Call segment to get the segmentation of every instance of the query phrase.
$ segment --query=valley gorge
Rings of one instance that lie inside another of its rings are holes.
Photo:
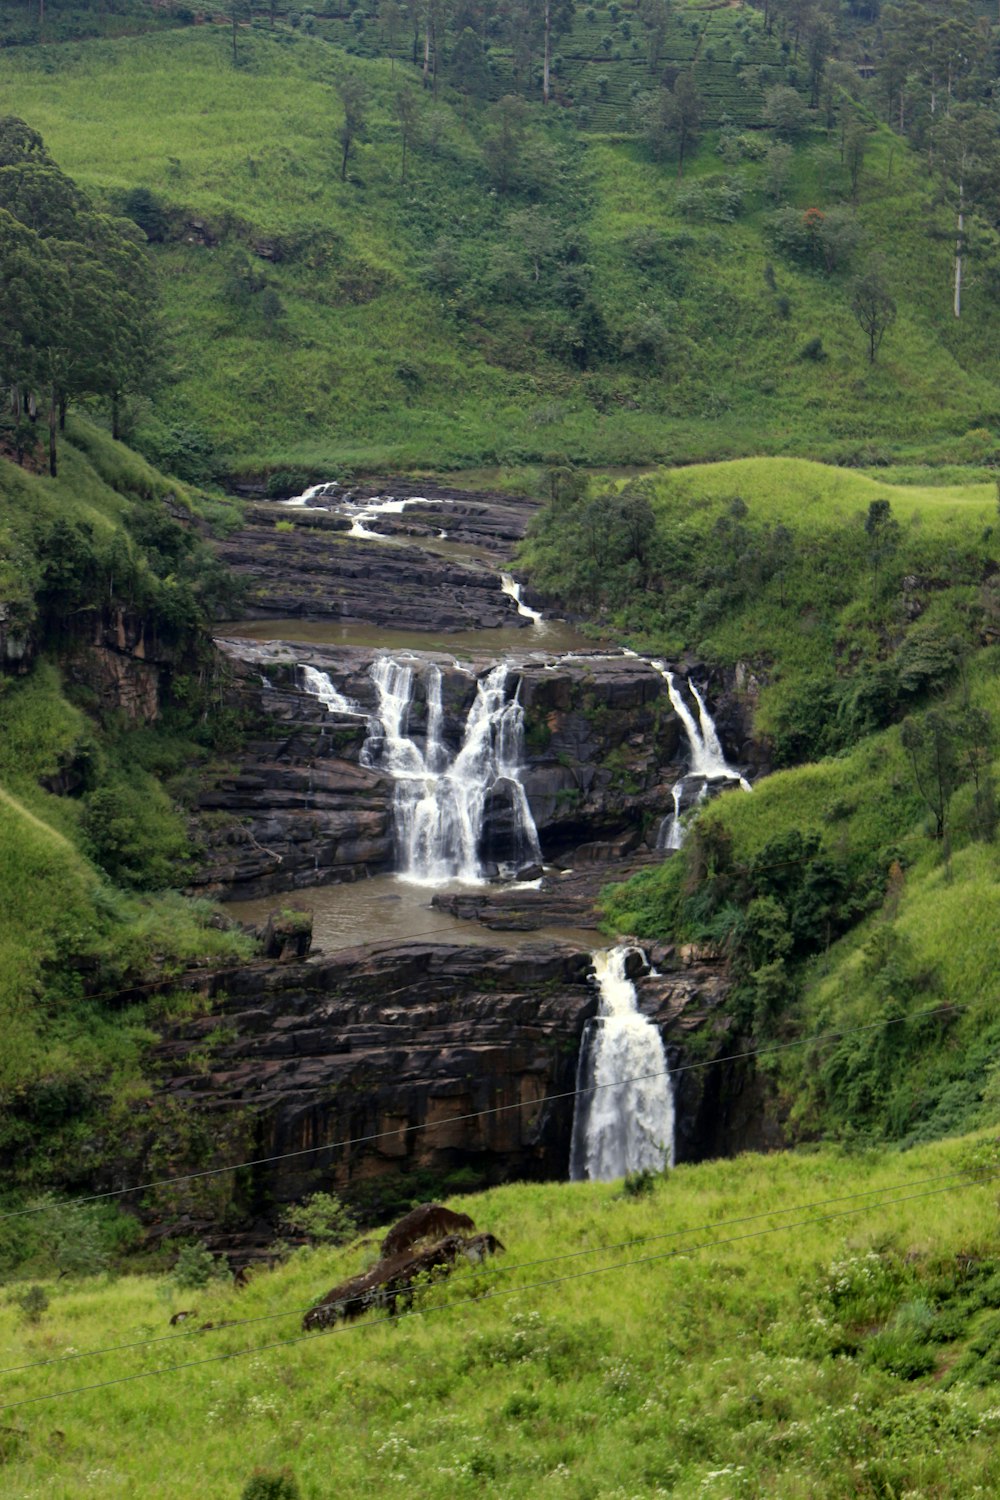
[[[154,1213],[153,1233],[194,1234],[234,1257],[263,1254],[285,1207],[317,1189],[334,1190],[365,1218],[454,1185],[568,1178],[581,1045],[599,1021],[600,889],[662,859],[680,832],[679,810],[768,767],[752,731],[752,699],[718,676],[594,643],[524,600],[507,567],[532,507],[462,492],[398,503],[388,485],[347,499],[322,485],[303,502],[252,502],[248,530],[219,548],[225,562],[243,569],[253,607],[245,621],[223,623],[216,639],[226,681],[225,704],[243,726],[239,748],[200,778],[192,841],[199,851],[188,889],[223,900],[225,912],[264,931],[270,959],[184,981],[200,997],[193,1018],[167,1026],[154,1052],[155,1088],[116,1172],[123,1182],[156,1175],[148,1152],[167,1153],[177,1173],[210,1171],[209,1184],[178,1185]],[[781,1142],[753,1069],[739,1063],[701,1068],[734,1050],[725,961],[709,950],[662,948],[628,958],[628,980],[672,1070],[674,1120],[660,1160],[693,1160]],[[649,1150],[606,1158],[628,1172],[651,1164]],[[218,1172],[228,1161],[260,1163],[236,1174]],[[604,1127],[614,1130],[614,1086]]]

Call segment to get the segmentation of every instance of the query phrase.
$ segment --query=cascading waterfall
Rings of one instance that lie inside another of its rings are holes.
[[[500,572],[502,592],[512,599],[516,606],[519,615],[530,619],[536,628],[544,628],[544,622],[542,613],[525,604],[522,599],[522,586],[510,573]]]
[[[688,679],[688,685],[698,707],[698,721],[694,717],[676,683],[674,674],[662,661],[654,660],[649,663],[666,681],[671,704],[681,721],[689,744],[690,768],[672,788],[674,808],[662,821],[657,838],[657,849],[663,851],[677,850],[682,846],[684,833],[681,817],[682,800],[688,782],[695,777],[702,780],[696,797],[699,803],[705,799],[707,782],[723,780],[738,783],[744,791],[751,792],[752,786],[742,773],[728,764],[712,717],[698,688]]]
[[[394,808],[398,875],[415,883],[433,886],[457,880],[476,884],[484,878],[480,858],[488,805],[494,798],[505,797],[509,805],[510,843],[517,864],[541,859],[537,833],[520,776],[523,747],[523,713],[517,691],[507,699],[507,664],[499,664],[477,683],[476,695],[467,717],[461,746],[452,760],[443,736],[442,679],[439,667],[429,666],[424,680],[427,714],[423,751],[407,730],[414,689],[414,669],[385,656],[374,663],[370,672],[378,694],[378,713],[369,720],[368,735],[361,753],[362,764],[385,770],[396,782]]]
[[[339,483],[335,481],[329,481],[309,487],[301,494],[279,502],[289,507],[301,507],[309,505],[313,500],[320,498],[332,498],[334,493],[339,487]]]
[[[298,669],[304,690],[321,701],[330,713],[340,713],[358,716],[364,715],[365,711],[358,703],[342,694],[328,674],[303,663]]]
[[[598,1016],[587,1026],[582,1043],[577,1076],[577,1093],[570,1152],[570,1180],[613,1180],[642,1169],[660,1170],[674,1161],[674,1111],[673,1090],[662,1040],[656,1027],[639,1012],[637,991],[625,971],[630,948],[620,946],[593,954],[595,977],[601,994]]]

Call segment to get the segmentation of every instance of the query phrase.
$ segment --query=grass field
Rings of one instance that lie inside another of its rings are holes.
[[[644,1197],[627,1197],[619,1185],[511,1186],[457,1203],[502,1239],[508,1251],[486,1270],[465,1270],[419,1294],[416,1315],[385,1326],[371,1316],[341,1331],[269,1349],[267,1343],[296,1338],[302,1312],[333,1283],[371,1258],[370,1247],[305,1251],[237,1293],[222,1283],[183,1293],[164,1276],[40,1283],[51,1302],[34,1324],[18,1309],[23,1285],[11,1285],[2,1310],[6,1365],[56,1362],[7,1374],[4,1401],[56,1398],[3,1411],[4,1493],[14,1497],[159,1496],[168,1473],[171,1496],[237,1498],[253,1469],[290,1470],[307,1500],[404,1492],[429,1499],[457,1494],[724,1497],[954,1496],[992,1493],[998,1481],[995,1347],[990,1342],[1000,1300],[995,1228],[997,1146],[988,1140],[955,1141],[906,1154],[843,1155],[831,1150],[678,1168]],[[180,1309],[196,1309],[196,1321],[265,1320],[201,1334],[167,1324]],[[76,1394],[57,1393],[157,1369],[169,1373]],[[95,1358],[60,1360],[135,1340],[138,1348]],[[961,1172],[985,1173],[981,1186]]]

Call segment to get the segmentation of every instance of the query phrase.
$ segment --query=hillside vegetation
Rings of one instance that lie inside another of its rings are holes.
[[[164,477],[90,424],[70,419],[57,480],[0,461],[0,548],[7,648],[32,654],[30,670],[0,677],[0,1022],[5,1042],[0,1060],[1,1148],[8,1166],[8,1185],[86,1169],[78,1151],[100,1117],[111,1130],[115,1110],[125,1115],[141,1079],[141,1052],[151,1038],[147,1022],[167,1000],[141,997],[143,981],[164,979],[193,962],[247,956],[252,946],[242,936],[214,929],[208,904],[187,903],[170,893],[191,854],[184,812],[185,775],[226,733],[225,718],[206,726],[198,672],[204,619],[228,590],[198,532],[206,517],[223,518],[226,508]],[[102,707],[86,652],[105,627],[105,610],[143,620],[150,650],[160,650],[167,696],[163,717],[154,729]],[[123,1008],[119,992],[136,983],[141,998]]]
[[[428,1499],[488,1491],[493,1495],[736,1497],[950,1496],[993,1493],[998,1475],[996,1328],[1000,1303],[1000,1265],[995,1254],[996,1145],[974,1139],[918,1149],[906,1157],[843,1156],[831,1150],[679,1168],[636,1197],[613,1185],[511,1186],[459,1203],[508,1247],[488,1268],[466,1268],[418,1293],[415,1315],[386,1323],[376,1315],[301,1342],[301,1314],[331,1286],[366,1263],[366,1245],[302,1251],[240,1292],[202,1270],[200,1288],[152,1278],[40,1280],[33,1300],[18,1291],[0,1311],[11,1366],[56,1361],[9,1376],[4,1400],[55,1399],[4,1411],[4,1491],[15,1500],[45,1495],[159,1496],[168,1471],[172,1497],[299,1495],[305,1500],[405,1491]],[[167,1327],[171,1313],[183,1309],[212,1332]],[[134,1340],[138,1347],[94,1358],[62,1358]],[[153,1368],[169,1373],[116,1385]]]
[[[696,940],[728,954],[737,984],[728,1006],[740,1026],[776,1051],[773,1107],[795,1138],[829,1134],[912,1141],[1000,1119],[995,1059],[1000,1017],[991,930],[998,914],[996,577],[999,542],[995,485],[901,486],[796,460],[750,460],[671,471],[611,487],[564,474],[522,554],[535,584],[561,598],[581,598],[644,650],[676,658],[686,652],[696,679],[726,671],[752,703],[756,732],[781,770],[758,783],[752,795],[729,791],[699,813],[682,852],[606,897],[610,928],[669,941]],[[817,1043],[781,1055],[780,1043],[810,1037]],[[837,1032],[868,1027],[838,1042]]]
[[[6,105],[41,132],[58,163],[99,200],[134,217],[153,241],[169,338],[160,391],[131,414],[134,437],[157,462],[194,480],[234,471],[274,471],[289,482],[346,470],[572,460],[583,464],[691,460],[767,451],[872,463],[909,454],[962,462],[1000,412],[994,284],[995,235],[980,225],[961,320],[952,316],[953,218],[922,158],[843,94],[840,107],[806,117],[787,144],[768,130],[739,133],[739,111],[704,105],[679,181],[675,153],[636,127],[602,134],[604,102],[582,130],[575,111],[507,95],[493,102],[461,93],[447,74],[432,93],[407,61],[349,55],[322,36],[283,26],[242,34],[235,68],[227,34],[214,26],[8,52],[0,60]],[[874,264],[899,310],[873,365],[852,307],[856,279]],[[860,161],[844,156],[844,122],[857,117],[866,140]],[[357,96],[358,122],[343,160],[344,99]],[[769,48],[760,17],[744,9],[737,21]],[[697,66],[739,71],[710,47]]]

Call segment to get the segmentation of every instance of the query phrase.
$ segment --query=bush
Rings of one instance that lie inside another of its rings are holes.
[[[809,114],[805,102],[795,88],[783,84],[767,89],[764,98],[763,116],[766,123],[783,139],[796,140],[804,134],[809,124]]]
[[[160,199],[150,190],[144,187],[136,187],[126,192],[121,200],[122,213],[142,229],[149,241],[159,243],[166,239],[169,231],[169,221],[165,207]]]
[[[652,1194],[660,1174],[650,1168],[644,1168],[627,1174],[623,1180],[622,1191],[625,1196],[635,1198],[648,1196]]]
[[[200,1290],[210,1284],[213,1279],[224,1279],[228,1277],[228,1267],[223,1259],[212,1254],[204,1243],[200,1241],[182,1246],[175,1263],[172,1278],[176,1286],[182,1290]]]
[[[257,1469],[247,1481],[242,1491],[241,1500],[299,1500],[301,1491],[290,1469],[285,1468],[280,1471]]]
[[[334,1245],[344,1244],[353,1238],[357,1227],[355,1218],[335,1194],[318,1192],[311,1195],[300,1204],[293,1207],[285,1213],[284,1224],[293,1232],[303,1235],[313,1242]]]
[[[137,771],[131,778],[119,776],[88,794],[81,823],[88,854],[116,883],[135,889],[162,889],[177,884],[179,862],[190,855],[190,844],[183,821],[174,811],[163,788],[149,775]]]
[[[15,1300],[21,1309],[24,1320],[30,1324],[37,1324],[49,1306],[49,1299],[43,1288],[38,1285],[31,1285],[17,1295]]]
[[[809,340],[799,352],[799,359],[815,362],[821,362],[826,360],[828,356],[823,347],[822,339],[817,336]]]

